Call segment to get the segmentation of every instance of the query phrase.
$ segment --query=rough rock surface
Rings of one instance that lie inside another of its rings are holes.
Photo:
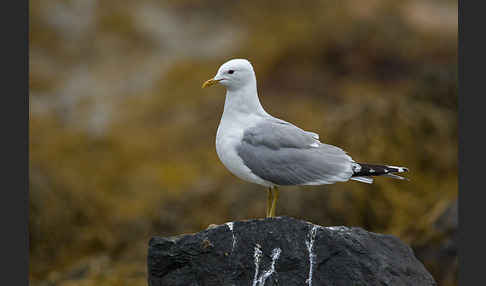
[[[287,217],[276,218],[230,222],[222,225],[212,227],[198,233],[166,238],[162,237],[154,237],[149,241],[148,259],[148,282],[150,286],[201,285],[249,285],[253,286],[272,285],[395,285],[437,285],[434,280],[421,263],[415,257],[411,249],[394,236],[372,233],[356,227],[324,227]]]

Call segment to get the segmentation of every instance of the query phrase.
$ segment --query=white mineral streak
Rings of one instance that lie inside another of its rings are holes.
[[[330,226],[332,227],[327,227],[325,228],[333,231],[342,232],[346,232],[347,228],[343,226]]]
[[[260,277],[259,282],[259,286],[264,286],[265,284],[265,280],[272,275],[275,271],[275,264],[279,257],[280,256],[281,250],[280,248],[274,248],[272,252],[272,263],[270,269],[264,272],[262,276]]]
[[[257,280],[258,276],[260,259],[262,255],[261,246],[258,244],[257,243],[254,249],[254,255],[255,273],[254,278],[252,286],[256,286],[257,284]]]
[[[256,244],[254,252],[255,272],[253,283],[252,285],[255,286],[264,286],[265,284],[266,279],[272,275],[275,271],[275,264],[279,257],[281,253],[281,249],[277,248],[273,249],[272,254],[272,262],[269,270],[264,271],[260,277],[258,276],[260,260],[262,256],[261,246],[258,244]]]
[[[231,231],[232,233],[232,240],[233,238],[232,245],[232,250],[233,252],[236,244],[236,240],[233,230],[234,224],[233,222],[230,222],[226,223],[226,224]]]
[[[313,253],[313,247],[318,227],[317,225],[314,225],[311,230],[309,236],[309,240],[305,241],[309,255],[309,273],[307,281],[306,279],[306,284],[310,286],[312,285],[312,279],[313,269],[315,261],[315,253]]]

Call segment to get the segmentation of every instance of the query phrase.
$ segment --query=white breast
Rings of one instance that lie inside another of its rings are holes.
[[[253,118],[233,118],[230,120],[227,116],[223,116],[217,130],[216,141],[216,150],[219,158],[226,168],[232,173],[243,180],[258,184],[265,186],[273,186],[272,183],[262,179],[255,175],[251,171],[243,162],[237,153],[236,148],[240,143],[245,129],[252,126],[253,124],[249,126],[244,126],[250,122],[255,122],[259,119]]]

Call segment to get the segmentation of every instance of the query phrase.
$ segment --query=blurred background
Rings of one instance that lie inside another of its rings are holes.
[[[408,166],[410,182],[379,178],[371,185],[352,181],[333,185],[282,188],[277,213],[326,226],[337,225],[358,226],[374,232],[394,234],[408,244],[441,286],[457,284],[457,44],[457,1],[440,0],[242,1],[197,1],[42,0],[30,2],[30,279],[32,285],[146,285],[146,255],[150,236],[166,236],[202,231],[211,224],[220,224],[230,221],[265,217],[266,189],[237,179],[220,163],[215,150],[215,134],[224,106],[224,87],[201,89],[201,83],[215,75],[219,66],[230,58],[242,57],[251,60],[256,71],[261,102],[269,113],[320,135],[323,142],[343,147],[356,161]]]

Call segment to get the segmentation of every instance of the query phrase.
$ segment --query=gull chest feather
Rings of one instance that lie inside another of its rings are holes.
[[[237,154],[236,148],[241,142],[245,129],[252,126],[253,118],[248,118],[245,120],[241,120],[241,118],[231,120],[223,115],[217,131],[216,140],[216,150],[220,160],[229,171],[241,179],[254,183],[266,186],[271,186],[273,184],[262,179],[253,174],[249,168],[244,164],[242,159]]]

